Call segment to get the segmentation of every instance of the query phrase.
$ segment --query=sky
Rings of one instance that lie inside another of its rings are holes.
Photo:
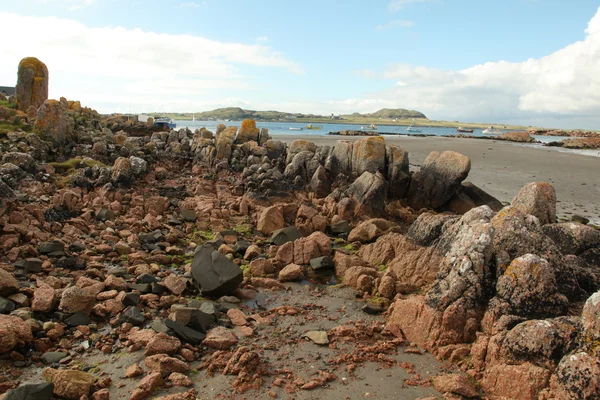
[[[5,38],[0,51],[0,86],[15,86],[18,62],[24,57],[35,56],[47,64],[50,75],[50,97],[76,100],[103,113],[122,112],[198,112],[224,107],[309,113],[324,115],[373,112],[383,108],[403,108],[421,111],[430,119],[529,125],[563,128],[600,129],[600,2],[588,0],[379,0],[361,1],[307,0],[301,1],[273,0],[0,0],[0,19]]]

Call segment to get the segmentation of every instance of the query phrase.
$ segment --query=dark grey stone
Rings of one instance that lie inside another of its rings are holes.
[[[81,312],[77,312],[71,316],[66,319],[65,321],[69,326],[74,327],[85,325],[89,325],[91,321],[89,317]]]
[[[41,254],[45,254],[58,253],[62,252],[64,256],[64,244],[60,242],[42,242],[38,247],[38,252]]]
[[[310,264],[311,266],[314,270],[329,269],[334,267],[333,257],[329,256],[321,256],[323,257],[314,258],[310,260]]]
[[[381,314],[384,311],[382,306],[372,303],[368,302],[362,307],[362,311],[368,314],[375,315]]]
[[[148,284],[155,283],[153,282],[158,282],[157,278],[155,276],[148,274],[141,274],[136,278],[137,283]]]
[[[206,336],[204,333],[195,330],[191,328],[187,327],[180,323],[167,319],[165,322],[166,326],[174,331],[177,336],[183,341],[189,343],[193,345],[198,345],[203,341]]]
[[[203,244],[195,253],[191,269],[193,279],[199,284],[204,295],[213,296],[220,296],[228,294],[237,289],[243,278],[242,271],[239,266],[217,251],[209,244]]]
[[[48,352],[43,354],[40,358],[45,364],[51,364],[59,362],[59,361],[68,356],[68,354],[64,352]]]
[[[167,325],[166,326],[165,320],[158,319],[153,321],[150,326],[151,329],[158,333],[169,333],[170,329]]]
[[[37,258],[29,258],[25,260],[23,264],[23,268],[30,272],[34,273],[38,273],[42,271],[42,266],[43,262],[41,259]]]
[[[188,303],[188,307],[192,308],[196,308],[206,314],[212,315],[215,319],[219,317],[219,312],[217,307],[215,303],[209,300],[192,300]]]
[[[191,210],[183,209],[181,211],[181,217],[187,222],[195,222],[197,218],[197,214],[195,210]]]
[[[54,385],[53,383],[45,382],[46,383],[33,384],[29,384],[23,385],[19,387],[8,392],[4,398],[4,400],[51,400],[53,395]]]
[[[128,287],[132,290],[136,290],[144,294],[151,293],[152,289],[152,288],[150,284],[128,284]]]
[[[16,306],[13,302],[5,298],[1,297],[0,298],[0,314],[7,314],[15,310]]]
[[[151,289],[153,294],[155,294],[160,295],[165,293],[168,291],[166,287],[161,284],[157,282],[153,282],[155,283],[151,283]]]
[[[115,218],[115,215],[113,211],[109,209],[102,209],[98,211],[96,215],[96,219],[100,221],[104,221],[111,220]]]
[[[124,295],[122,303],[126,306],[134,306],[140,303],[140,294],[136,293],[128,293]]]
[[[347,235],[351,232],[351,228],[349,224],[345,219],[334,224],[329,225],[329,229],[333,234],[338,235]]]
[[[147,244],[148,243],[155,243],[164,240],[164,236],[160,230],[155,230],[155,231],[148,233],[142,233],[138,234],[138,237],[141,243]]]
[[[127,274],[127,268],[123,267],[112,267],[114,268],[110,268],[107,272],[109,275],[113,275],[119,277],[121,277]]]
[[[123,312],[120,319],[121,323],[128,322],[132,324],[137,326],[141,326],[145,322],[145,318],[141,312],[134,306],[130,306]]]
[[[253,244],[252,243],[247,241],[241,240],[237,240],[235,244],[232,248],[235,252],[244,255],[249,246]]]
[[[292,242],[298,239],[303,237],[300,231],[294,226],[290,226],[274,231],[270,239],[270,242],[276,245],[280,246],[288,242],[292,241]]]

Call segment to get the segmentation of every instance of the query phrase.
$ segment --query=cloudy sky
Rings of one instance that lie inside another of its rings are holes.
[[[553,127],[600,129],[600,13],[597,1],[519,0],[491,1],[469,0],[382,0],[341,2],[308,0],[300,2],[273,0],[20,0],[1,5],[0,17],[5,38],[15,37],[3,42],[0,66],[0,86],[14,86],[19,59],[34,55],[46,63],[50,71],[50,96],[79,100],[101,112],[183,111],[196,112],[227,106],[323,114],[335,113],[372,112],[383,107],[417,109],[433,119],[522,124]]]

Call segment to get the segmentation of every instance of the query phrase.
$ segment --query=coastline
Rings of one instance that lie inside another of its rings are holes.
[[[510,202],[524,184],[534,181],[545,181],[554,185],[557,197],[557,218],[570,219],[574,214],[588,218],[592,224],[600,225],[600,174],[596,173],[600,164],[598,157],[582,154],[572,151],[561,151],[556,148],[546,147],[494,140],[488,140],[442,137],[417,137],[392,135],[384,137],[387,144],[396,144],[408,151],[411,170],[419,167],[431,151],[454,150],[471,158],[471,171],[467,179],[503,202]],[[323,136],[295,134],[280,135],[272,134],[273,139],[289,143],[297,139],[305,139],[313,142],[317,145],[333,145],[339,140],[357,141],[363,136]]]

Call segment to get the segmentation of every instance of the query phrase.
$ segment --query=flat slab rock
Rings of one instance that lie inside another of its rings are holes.
[[[325,345],[329,343],[327,331],[308,331],[304,336],[308,338],[314,343],[318,345]]]
[[[222,254],[215,250],[213,246],[209,244],[203,244],[196,252],[192,263],[191,272],[193,279],[200,285],[203,295],[212,296],[221,296],[229,294],[235,290],[239,286],[243,279],[243,273],[239,266],[234,263]]]

